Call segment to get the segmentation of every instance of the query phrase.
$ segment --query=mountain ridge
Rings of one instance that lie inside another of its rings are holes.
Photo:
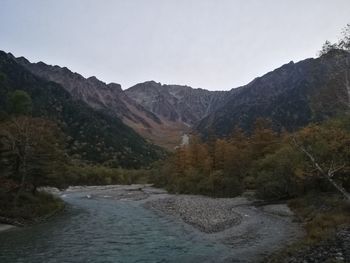
[[[350,55],[347,51],[336,50],[317,58],[309,58],[296,63],[290,62],[255,79],[246,85],[238,88],[234,90],[225,104],[217,110],[204,118],[198,123],[195,129],[202,134],[206,135],[211,131],[220,136],[229,134],[236,127],[240,127],[249,132],[253,127],[254,123],[257,118],[266,118],[271,120],[275,126],[279,126],[280,129],[294,130],[304,126],[311,122],[318,121],[346,112],[350,109],[345,102],[347,95],[350,102],[350,95],[345,92],[344,78],[350,69],[349,65],[346,61],[350,59]]]
[[[127,125],[144,137],[152,142],[164,147],[168,149],[172,149],[180,143],[182,133],[188,130],[188,127],[179,122],[172,122],[162,118],[147,109],[126,94],[121,88],[120,84],[114,83],[107,84],[93,76],[86,79],[81,75],[72,71],[65,67],[55,66],[49,65],[43,62],[33,63],[22,57],[17,58],[12,55],[13,59],[23,66],[35,75],[40,77],[48,81],[52,81],[61,85],[71,94],[74,99],[84,101],[93,108],[97,110],[101,110],[114,117],[118,117]]]
[[[137,84],[123,91],[120,84],[114,83],[107,84],[94,77],[85,78],[78,73],[74,73],[65,67],[53,66],[41,62],[31,63],[23,57],[13,58],[32,73],[49,81],[55,82],[61,85],[77,100],[82,100],[95,109],[104,111],[113,117],[117,117],[145,138],[161,146],[171,149],[180,144],[182,135],[193,131],[206,136],[212,132],[218,136],[224,136],[230,133],[235,127],[239,127],[248,132],[252,130],[256,118],[264,118],[272,120],[273,124],[276,129],[294,130],[311,122],[318,121],[348,110],[343,100],[348,100],[350,106],[350,89],[349,78],[345,79],[346,73],[350,76],[348,59],[350,53],[339,50],[334,50],[318,58],[310,58],[296,62],[291,61],[253,80],[247,84],[227,91],[211,91],[199,88],[195,89],[186,85],[162,84],[152,80]]]
[[[181,121],[190,126],[194,125],[198,121],[208,114],[208,113],[217,108],[219,104],[223,101],[226,94],[231,91],[211,91],[199,88],[195,89],[189,86],[183,85],[171,85],[158,83],[154,81],[149,81],[137,84],[125,90],[126,94],[147,109],[171,121]]]

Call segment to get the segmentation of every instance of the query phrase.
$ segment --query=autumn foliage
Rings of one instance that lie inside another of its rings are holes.
[[[340,168],[334,176],[334,180],[346,189],[350,187],[349,175],[350,171],[350,121],[348,116],[318,124],[312,124],[292,134],[281,131],[277,132],[273,130],[269,121],[261,119],[256,120],[254,131],[250,134],[245,133],[237,127],[227,138],[210,139],[204,142],[198,136],[192,136],[191,143],[178,149],[168,160],[158,167],[154,180],[157,185],[166,186],[170,191],[178,193],[185,193],[202,194],[221,197],[235,196],[249,189],[256,190],[257,196],[266,199],[278,199],[295,197],[311,191],[336,191],[333,187],[324,179],[307,157],[292,141],[296,140],[310,151],[325,169],[336,167]]]

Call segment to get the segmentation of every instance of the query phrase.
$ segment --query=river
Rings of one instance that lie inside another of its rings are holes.
[[[144,208],[141,201],[120,200],[116,201],[105,198],[87,198],[86,192],[75,192],[66,194],[63,198],[67,203],[66,211],[44,223],[22,229],[15,229],[0,233],[0,263],[23,262],[27,263],[36,262],[85,262],[209,262],[222,262],[230,253],[230,249],[222,244],[213,241],[195,231],[185,224],[180,223],[168,217],[160,216],[150,210]]]

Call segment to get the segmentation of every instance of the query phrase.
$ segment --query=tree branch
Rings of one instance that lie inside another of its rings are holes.
[[[332,168],[334,163],[332,160],[332,163],[330,167],[327,172],[320,166],[312,154],[308,151],[302,145],[298,143],[295,137],[293,135],[293,141],[294,143],[297,147],[299,149],[310,159],[313,164],[321,174],[324,177],[341,193],[342,193],[345,198],[349,201],[350,201],[350,194],[341,186],[336,183],[332,178],[335,173],[336,172],[344,168],[346,166],[344,165],[340,166],[336,168]]]

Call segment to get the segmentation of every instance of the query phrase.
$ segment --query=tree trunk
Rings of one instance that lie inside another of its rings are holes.
[[[324,170],[318,163],[315,159],[313,155],[309,152],[302,146],[298,144],[295,138],[293,138],[293,140],[295,144],[302,152],[306,154],[311,161],[315,167],[321,174],[326,179],[332,184],[334,188],[335,188],[346,198],[349,203],[350,201],[350,194],[341,186],[336,183],[332,178],[332,177],[335,172],[335,170],[332,171],[330,168],[327,173]]]
[[[345,196],[343,197],[346,197],[349,202],[350,200],[350,194],[341,186],[336,183],[331,177],[327,175],[326,177],[329,182],[340,192]]]

